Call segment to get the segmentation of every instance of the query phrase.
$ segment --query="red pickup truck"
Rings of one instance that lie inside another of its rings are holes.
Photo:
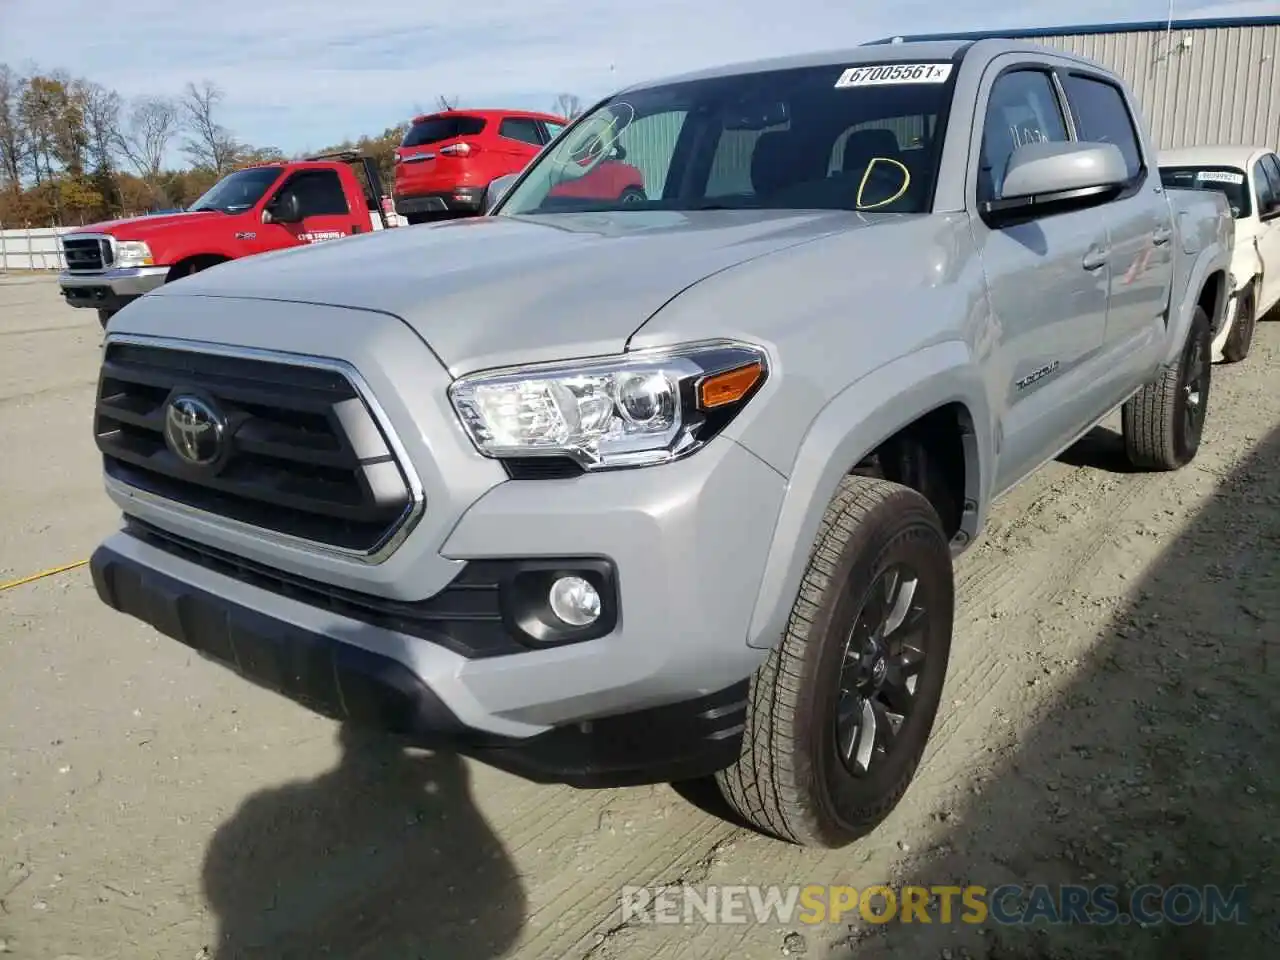
[[[351,151],[290,162],[275,162],[244,168],[224,177],[183,212],[97,223],[60,237],[66,267],[58,279],[65,301],[73,307],[96,308],[104,328],[113,314],[134,299],[167,282],[240,257],[359,234],[393,225],[388,216],[391,200],[382,193],[381,181],[373,159]]]

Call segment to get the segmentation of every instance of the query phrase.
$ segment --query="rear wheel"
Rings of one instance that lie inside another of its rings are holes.
[[[1212,334],[1208,314],[1197,305],[1179,362],[1123,405],[1122,412],[1122,430],[1128,456],[1133,465],[1142,469],[1157,471],[1178,469],[1193,460],[1200,445],[1210,394]]]
[[[625,205],[647,201],[647,196],[644,191],[634,187],[628,187],[623,190],[619,196],[619,202]]]
[[[1253,288],[1251,287],[1240,294],[1232,327],[1222,349],[1223,359],[1229,362],[1238,362],[1244,360],[1249,354],[1256,327],[1256,302]]]
[[[912,780],[932,730],[949,659],[954,605],[954,583],[949,547],[936,512],[923,496],[907,487],[872,478],[849,475],[828,507],[783,639],[752,678],[746,728],[738,761],[715,775],[723,796],[737,814],[764,832],[795,843],[830,848],[843,846],[873,830],[896,806]]]

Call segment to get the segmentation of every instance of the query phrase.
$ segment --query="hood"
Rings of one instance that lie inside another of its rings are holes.
[[[169,230],[176,226],[185,228],[199,222],[217,220],[228,220],[229,214],[213,211],[198,211],[129,218],[106,221],[78,228],[75,233],[103,233],[112,235],[118,239],[135,240],[145,240],[149,237]]]
[[[490,366],[619,352],[631,334],[673,297],[697,281],[747,260],[868,222],[847,212],[739,211],[689,212],[629,211],[516,218],[486,217],[407,227],[241,259],[155,290],[155,296],[197,295],[295,301],[371,310],[398,316],[413,327],[454,375]]]

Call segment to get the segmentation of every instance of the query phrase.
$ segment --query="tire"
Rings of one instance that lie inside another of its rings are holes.
[[[1125,403],[1122,409],[1122,430],[1128,458],[1133,466],[1143,470],[1164,471],[1177,469],[1192,461],[1199,449],[1209,401],[1211,378],[1211,330],[1209,317],[1202,307],[1197,305],[1179,362]]]
[[[100,308],[97,311],[99,321],[103,329],[106,328],[110,320],[118,311]]]
[[[736,814],[759,830],[785,841],[828,849],[842,847],[871,831],[895,808],[911,782],[932,731],[949,658],[954,613],[954,577],[947,539],[934,508],[913,489],[878,479],[848,475],[827,509],[782,640],[751,679],[745,731],[738,761],[715,775],[721,794]],[[878,723],[886,723],[883,690],[907,691],[891,644],[888,659],[848,657],[847,643],[872,640],[868,631],[893,619],[886,595],[906,599],[906,620],[886,635],[922,660],[907,703],[894,699],[904,717],[886,753],[862,750],[873,741],[850,738],[837,718],[865,716],[864,705],[879,704]],[[880,664],[856,677],[841,670],[847,662],[851,668]],[[845,760],[840,751],[865,757],[867,765]],[[865,685],[854,695],[844,694],[859,678]],[[884,686],[872,693],[877,675]]]
[[[634,187],[627,187],[619,194],[618,201],[624,205],[628,205],[647,201],[647,195],[644,191]]]
[[[1256,301],[1253,288],[1250,287],[1240,295],[1232,328],[1222,348],[1222,356],[1225,361],[1233,363],[1243,361],[1249,354],[1257,323],[1256,310]]]

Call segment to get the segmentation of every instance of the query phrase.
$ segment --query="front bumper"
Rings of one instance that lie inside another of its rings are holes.
[[[215,331],[225,350],[287,361],[304,343],[345,363],[421,488],[423,509],[394,550],[374,560],[289,541],[111,480],[106,490],[125,515],[184,542],[202,556],[167,549],[122,530],[109,538],[96,565],[134,571],[115,575],[128,585],[103,591],[108,603],[181,639],[194,629],[173,618],[197,603],[186,595],[207,594],[228,609],[207,614],[230,632],[234,615],[272,641],[303,633],[325,648],[329,663],[372,654],[427,691],[460,726],[463,740],[498,738],[505,746],[581,736],[584,722],[606,739],[589,748],[608,755],[630,727],[625,717],[678,715],[691,731],[698,726],[700,698],[738,687],[769,653],[769,644],[752,645],[751,620],[787,479],[728,437],[719,437],[692,456],[660,466],[554,479],[511,479],[497,462],[477,453],[447,400],[449,373],[407,325],[391,317],[317,305],[241,300],[233,311],[223,299],[172,294],[167,287],[121,315],[128,329],[110,334],[108,340],[217,351],[218,345],[199,343],[202,331]],[[501,565],[589,561],[608,565],[616,595],[616,617],[601,635],[540,645],[522,642],[502,604],[478,607],[487,569]],[[647,741],[669,762],[700,742],[673,736]],[[734,724],[717,728],[715,762],[734,757]],[[183,316],[189,340],[169,340],[174,313]],[[663,765],[650,757],[641,765],[657,781]],[[139,592],[178,600],[137,599]],[[244,667],[243,654],[223,660]]]
[[[163,284],[170,270],[167,266],[117,268],[97,273],[73,273],[65,271],[59,275],[59,286],[68,305],[76,307],[117,310]]]
[[[696,778],[731,764],[738,755],[745,716],[748,684],[745,679],[724,689],[660,707],[598,718],[588,723],[562,725],[525,739],[499,735],[467,725],[419,674],[377,644],[344,639],[338,630],[282,620],[263,611],[250,597],[197,583],[180,559],[163,571],[152,565],[146,536],[123,532],[96,550],[90,564],[94,584],[103,603],[140,619],[211,660],[322,715],[400,736],[419,747],[452,749],[531,780],[585,787],[628,786]]]
[[[398,196],[395,200],[395,208],[398,215],[407,216],[413,214],[478,213],[482,209],[485,190],[481,187],[459,187],[450,191],[429,193],[410,196]]]

